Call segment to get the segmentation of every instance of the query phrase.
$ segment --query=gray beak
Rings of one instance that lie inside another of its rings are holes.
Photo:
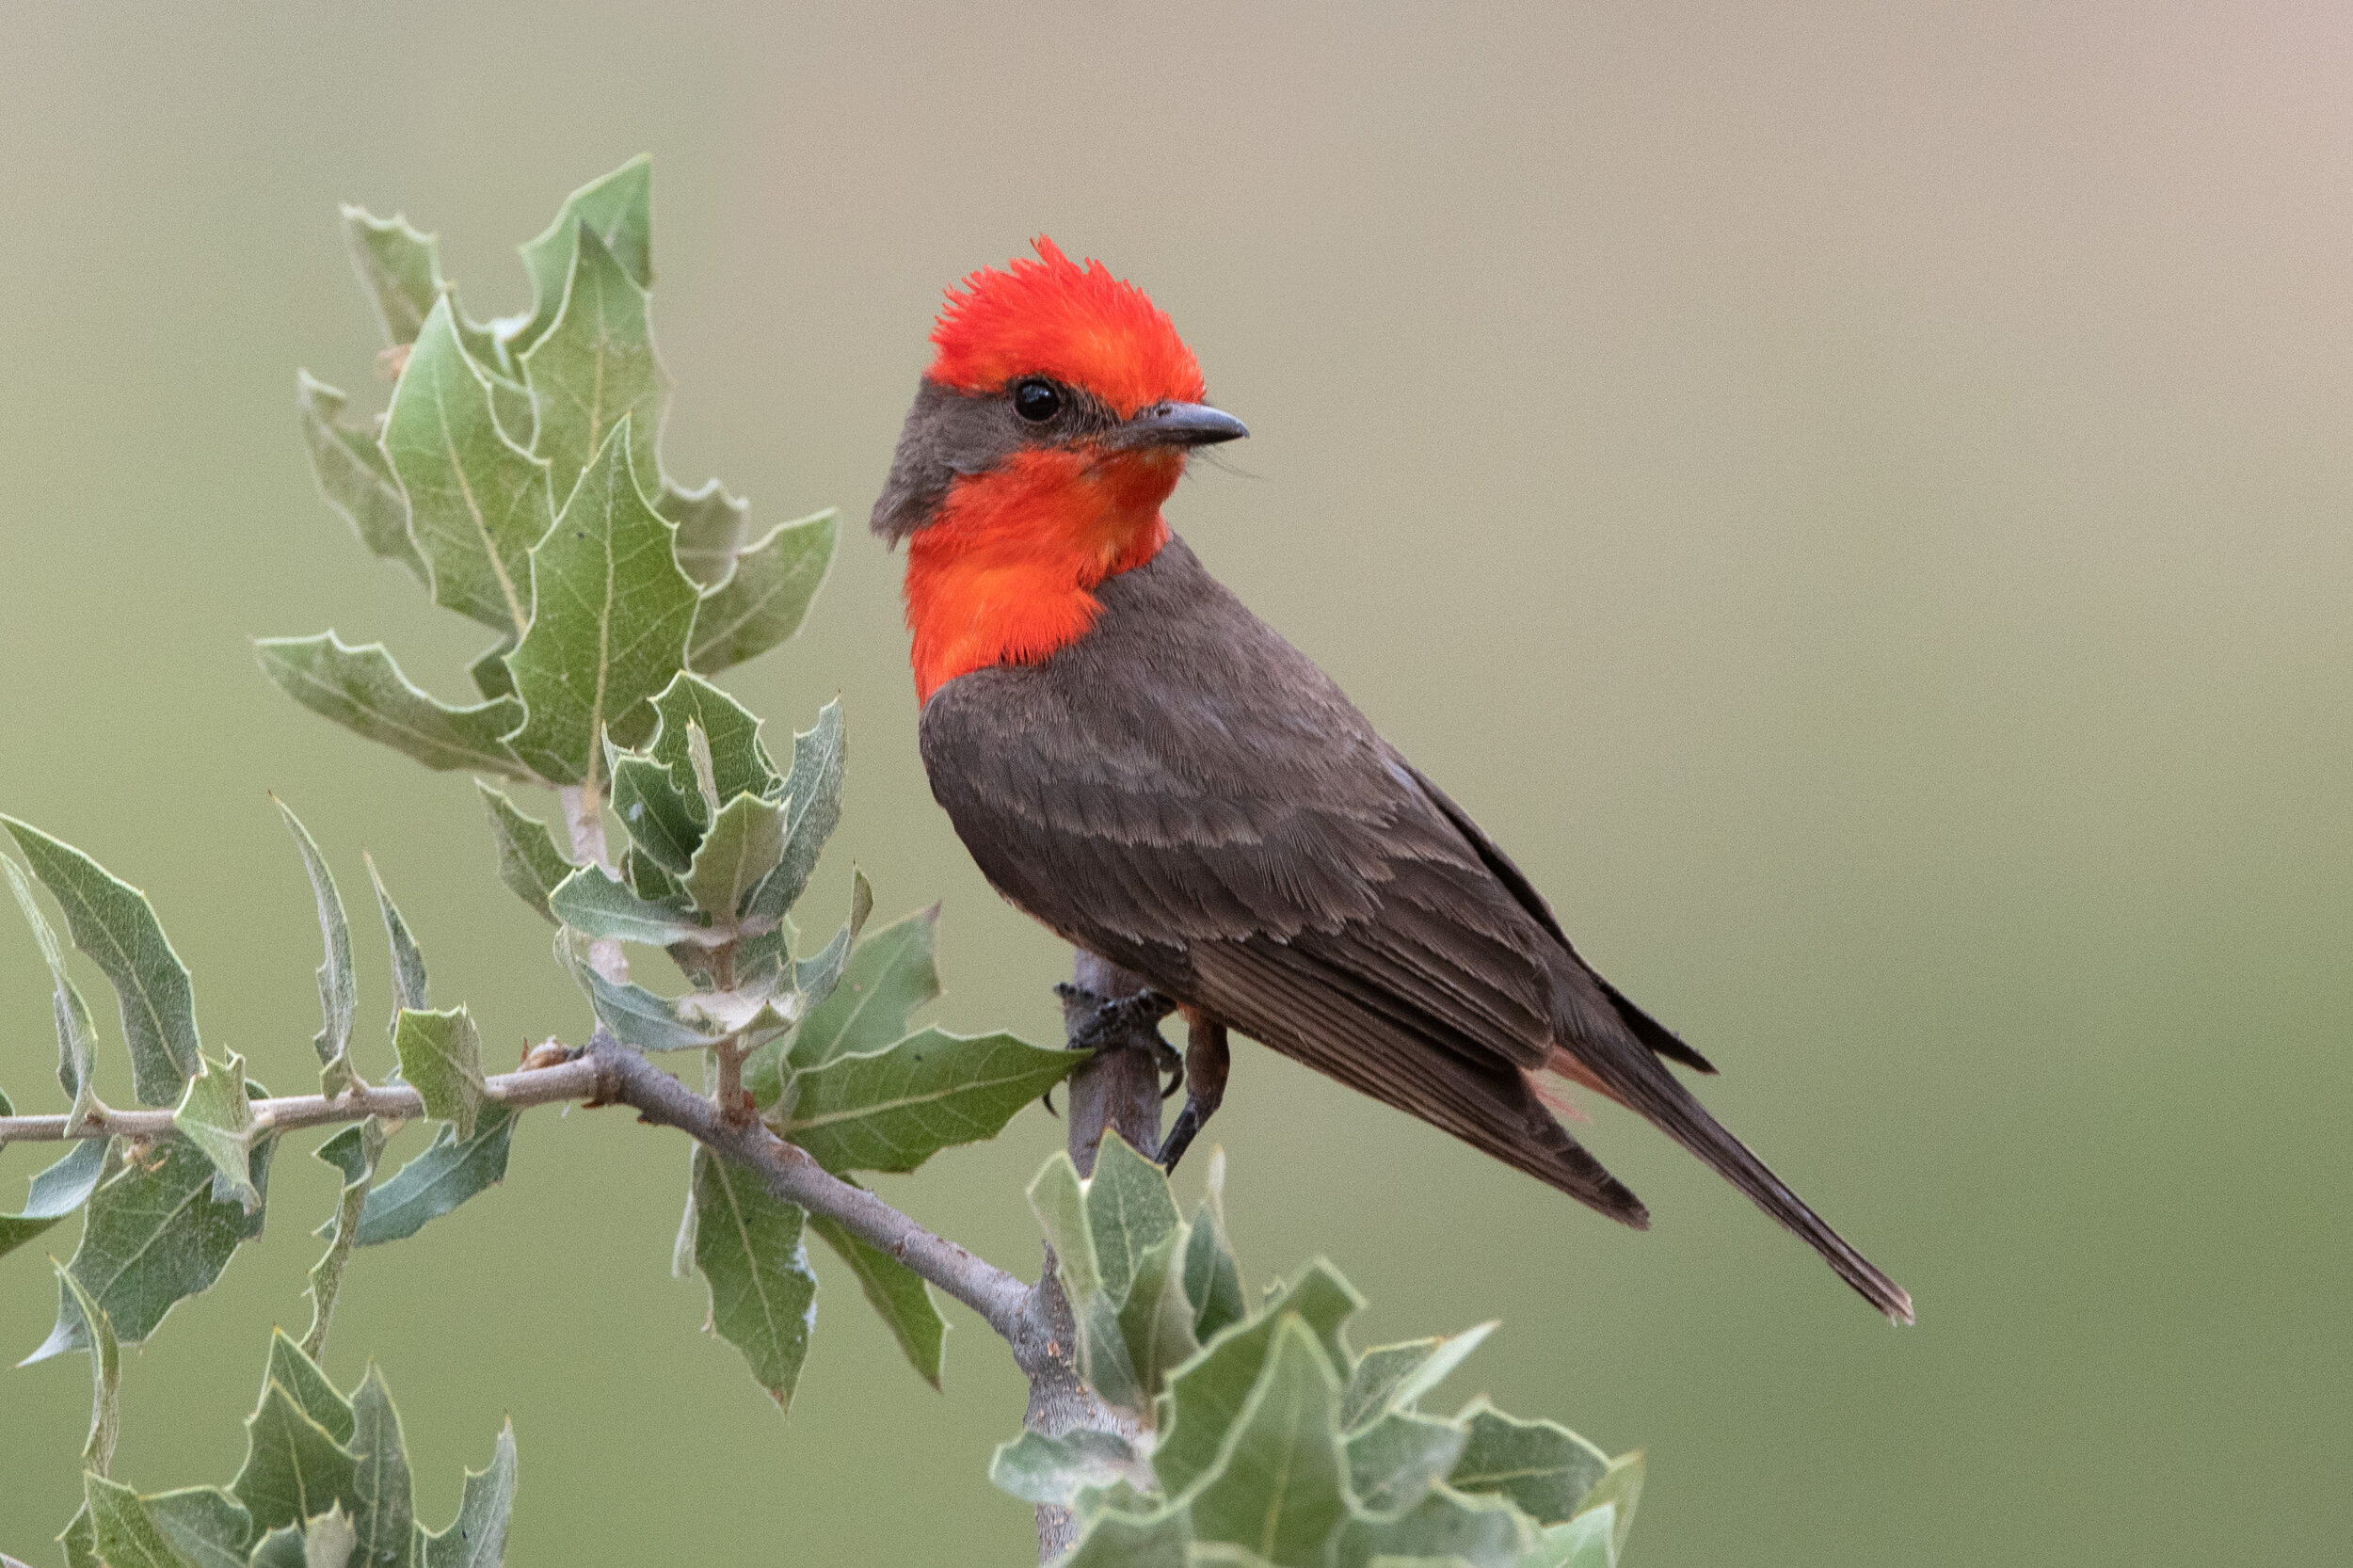
[[[1230,414],[1202,404],[1164,403],[1139,411],[1119,428],[1119,444],[1136,446],[1163,445],[1193,448],[1248,437],[1248,427]]]

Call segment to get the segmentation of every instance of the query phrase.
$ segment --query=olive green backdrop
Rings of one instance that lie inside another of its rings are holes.
[[[843,693],[853,744],[847,815],[818,888],[869,872],[885,918],[944,896],[945,1022],[1051,1035],[1064,952],[989,895],[925,792],[891,558],[863,534],[943,285],[1045,232],[1149,287],[1256,436],[1178,490],[1170,521],[1519,856],[1590,957],[1723,1065],[1710,1102],[1918,1297],[1920,1326],[1893,1331],[1696,1162],[1615,1112],[1591,1136],[1658,1215],[1641,1237],[1249,1046],[1221,1121],[1237,1239],[1257,1280],[1325,1251],[1375,1303],[1362,1340],[1505,1320],[1456,1384],[1651,1454],[1636,1564],[2313,1563],[2342,1550],[2353,1519],[2346,1149],[2353,551],[2353,24],[2325,5],[1887,6],[1268,7],[1196,3],[1051,8],[8,7],[0,32],[0,801],[147,888],[195,975],[206,1036],[283,1087],[309,1080],[317,935],[299,865],[264,790],[299,808],[353,894],[371,848],[425,945],[440,1000],[469,1000],[499,1052],[583,1021],[540,925],[497,886],[474,792],[312,719],[264,682],[244,639],[322,629],[391,640],[427,684],[454,691],[480,638],[361,551],[314,496],[292,417],[297,364],[379,404],[373,331],[337,237],[339,199],[433,227],[477,311],[526,299],[513,252],[573,186],[643,150],[656,154],[657,329],[679,387],[664,457],[683,481],[719,472],[770,520],[837,503],[854,526],[803,635],[730,682],[779,728]],[[780,1418],[667,1269],[686,1150],[611,1112],[532,1116],[504,1188],[352,1270],[329,1369],[385,1366],[437,1524],[511,1411],[523,1474],[511,1562],[1023,1562],[1030,1518],[983,1479],[1022,1392],[988,1334],[958,1308],[944,1398],[913,1378],[838,1269],[796,1409]],[[294,1324],[333,1176],[295,1148],[280,1161],[268,1235],[127,1363],[122,1473],[149,1489],[228,1479],[273,1320]],[[71,1359],[0,1375],[0,1545],[39,1564],[72,1505],[88,1381]],[[1020,1189],[1061,1129],[1038,1112],[887,1191],[936,1226],[1026,1271],[1037,1253]],[[0,919],[0,1082],[49,1110],[46,982],[12,914]],[[0,1265],[0,1352],[38,1344],[54,1298],[38,1249]],[[366,1009],[387,1006],[381,952],[361,942]],[[0,1204],[47,1159],[0,1153]]]

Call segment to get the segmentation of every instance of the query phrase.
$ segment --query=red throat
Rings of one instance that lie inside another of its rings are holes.
[[[935,519],[911,537],[904,590],[919,704],[948,680],[979,668],[1039,662],[1090,632],[1102,607],[1093,591],[1106,578],[1148,563],[1169,537],[1160,510],[1184,468],[1182,454],[1167,449],[1109,455],[1068,448],[1026,451],[995,471],[955,481]]]

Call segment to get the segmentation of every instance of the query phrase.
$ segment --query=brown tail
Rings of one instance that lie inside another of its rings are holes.
[[[1753,1152],[1716,1121],[1704,1106],[1644,1048],[1598,1049],[1598,1062],[1579,1058],[1556,1046],[1547,1068],[1601,1092],[1639,1112],[1740,1190],[1769,1215],[1813,1246],[1849,1285],[1894,1321],[1911,1324],[1914,1314],[1909,1293],[1872,1264],[1791,1192]]]

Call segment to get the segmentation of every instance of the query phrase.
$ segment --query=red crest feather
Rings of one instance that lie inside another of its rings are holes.
[[[1123,418],[1160,401],[1199,402],[1207,390],[1197,362],[1168,317],[1138,287],[1113,277],[1096,261],[1075,264],[1046,236],[1033,241],[1039,260],[1015,259],[1005,270],[983,269],[967,277],[961,293],[952,289],[930,338],[937,349],[928,378],[968,392],[991,392],[1023,376],[1043,376],[1086,391],[1109,403]]]

